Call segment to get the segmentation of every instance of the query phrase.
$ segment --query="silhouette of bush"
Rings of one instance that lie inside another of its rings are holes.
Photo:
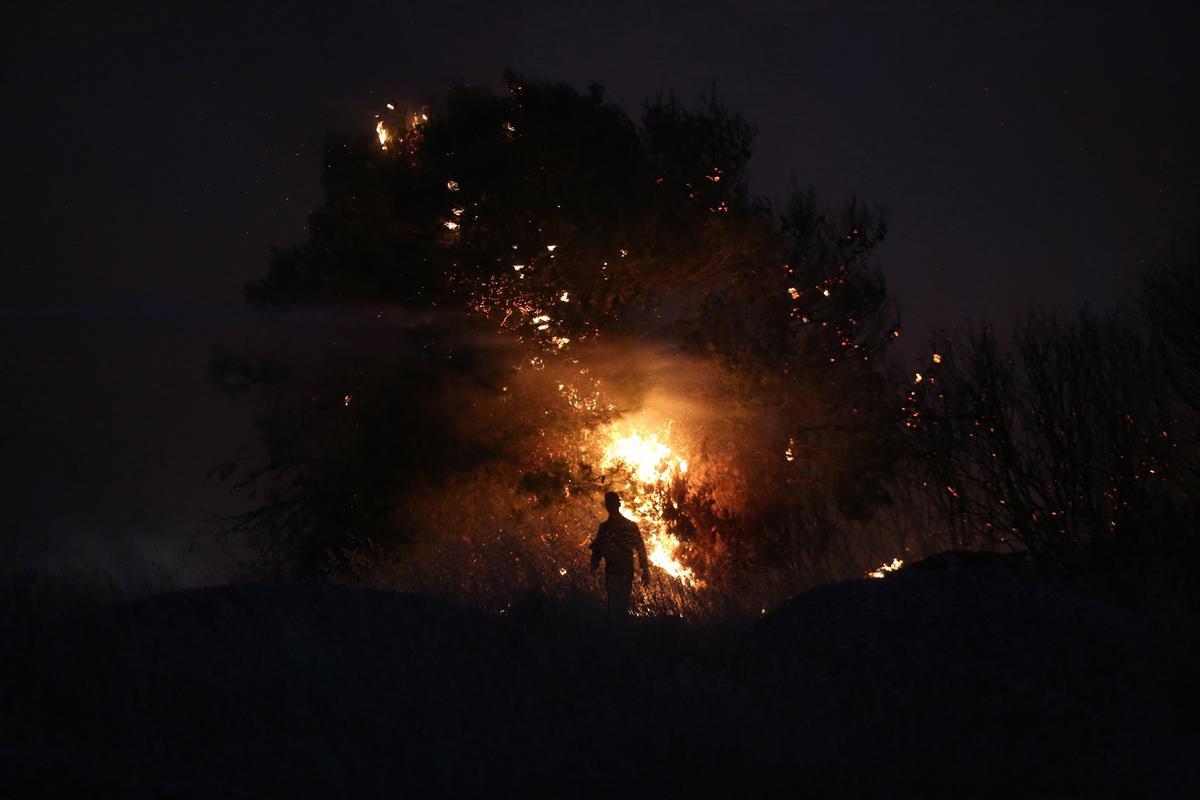
[[[928,363],[913,384],[905,410],[921,502],[913,506],[935,537],[959,547],[980,545],[1025,551],[1041,562],[1067,572],[1088,571],[1118,585],[1131,597],[1174,594],[1177,610],[1185,595],[1196,597],[1198,498],[1196,372],[1198,360],[1180,310],[1200,300],[1193,272],[1173,266],[1145,277],[1144,303],[1136,316],[1118,312],[1101,316],[1083,311],[1074,318],[1034,311],[1019,322],[1007,341],[988,326],[967,323],[956,334],[937,333],[930,346],[937,363]]]

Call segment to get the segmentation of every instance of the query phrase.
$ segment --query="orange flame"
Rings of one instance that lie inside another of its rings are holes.
[[[898,558],[894,558],[890,563],[882,565],[866,574],[871,578],[882,579],[889,573],[897,571],[903,567],[904,561]]]
[[[619,428],[612,426],[603,452],[601,465],[604,470],[623,470],[630,476],[623,493],[625,514],[643,527],[649,562],[687,586],[702,587],[703,583],[696,576],[693,570],[680,560],[682,542],[669,528],[663,512],[667,489],[677,476],[687,473],[688,463],[671,449],[656,433],[645,437],[635,430],[623,435]]]

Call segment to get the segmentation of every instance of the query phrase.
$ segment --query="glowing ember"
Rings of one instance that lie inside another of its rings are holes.
[[[876,569],[867,573],[867,576],[871,578],[882,579],[889,573],[897,571],[903,567],[904,561],[898,558],[894,558],[890,563],[882,565]]]
[[[656,433],[645,437],[635,430],[624,436],[614,425],[604,448],[601,465],[604,470],[623,469],[630,478],[622,493],[624,514],[641,526],[647,545],[649,561],[686,586],[702,587],[703,583],[696,578],[693,570],[680,561],[681,541],[669,528],[664,513],[668,489],[677,476],[687,474],[687,460],[680,458]]]
[[[389,102],[385,104],[388,113],[383,117],[379,114],[373,115],[376,121],[374,130],[381,150],[387,152],[397,152],[413,157],[421,140],[421,126],[428,122],[428,115],[423,112],[409,115],[398,113],[395,104]]]

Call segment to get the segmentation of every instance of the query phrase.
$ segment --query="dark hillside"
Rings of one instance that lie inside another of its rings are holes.
[[[182,592],[79,611],[26,639],[11,636],[5,667],[5,717],[0,763],[5,796],[360,796],[413,790],[435,794],[668,792],[781,786],[790,794],[819,786],[857,794],[1178,794],[1196,775],[1195,709],[1181,648],[1138,615],[1000,568],[899,573],[885,580],[834,584],[803,594],[752,627],[692,628],[665,619],[636,624],[618,649],[609,647],[597,608],[530,601],[499,616],[427,598],[338,587],[261,584]]]

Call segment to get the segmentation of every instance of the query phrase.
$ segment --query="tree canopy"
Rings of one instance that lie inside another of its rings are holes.
[[[692,492],[695,514],[678,522],[691,536],[719,530],[761,552],[791,544],[842,519],[866,518],[888,500],[884,482],[896,455],[890,425],[896,404],[888,393],[886,347],[898,332],[874,255],[887,230],[878,213],[855,201],[832,213],[803,187],[779,204],[752,195],[748,172],[756,129],[712,95],[692,105],[666,95],[648,102],[636,122],[595,84],[586,91],[509,74],[502,93],[460,85],[424,107],[380,112],[373,132],[327,145],[323,204],[311,214],[307,240],[275,251],[266,275],[247,288],[250,301],[265,305],[397,304],[413,311],[451,313],[478,331],[503,331],[514,350],[482,357],[442,320],[390,354],[386,364],[366,352],[292,382],[276,381],[262,426],[271,454],[272,498],[244,520],[273,552],[306,574],[323,568],[331,554],[423,527],[413,514],[396,519],[416,485],[468,471],[491,458],[520,465],[510,489],[552,495],[584,485],[579,461],[529,444],[546,441],[554,401],[566,401],[576,413],[565,426],[586,429],[620,416],[632,377],[614,380],[588,365],[606,342],[652,342],[712,370],[739,444],[724,463],[728,481],[742,481],[737,512]],[[561,395],[526,405],[489,408],[497,392],[508,393],[522,362],[554,375]],[[460,431],[465,408],[492,420],[459,441],[428,442],[430,430]],[[506,433],[482,448],[480,430],[500,421]],[[461,463],[429,454],[438,447],[473,453]],[[460,359],[450,368],[430,365],[434,351]],[[520,452],[536,452],[539,464],[521,463]],[[546,419],[519,422],[544,405]],[[316,407],[306,400],[324,392],[328,402]]]

